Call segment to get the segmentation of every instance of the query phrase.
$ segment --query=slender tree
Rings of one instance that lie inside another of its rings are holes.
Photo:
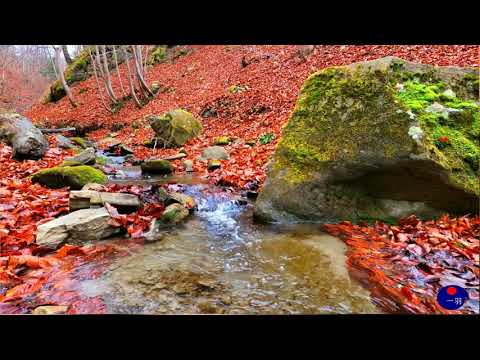
[[[61,66],[60,68],[61,60],[61,51],[62,53],[61,47],[57,46],[52,46],[54,47],[55,55],[55,64],[57,68],[57,74],[60,81],[72,106],[76,107],[77,105],[72,94],[70,89],[67,83],[66,82],[63,71],[61,71]]]
[[[137,45],[138,46],[131,45],[134,56],[134,62],[136,70],[137,78],[141,86],[150,96],[154,96],[153,92],[151,90],[146,83],[146,82],[143,76],[143,72],[141,66],[141,58],[139,58],[139,50],[138,52],[139,46]]]
[[[101,55],[102,59],[103,71],[105,78],[104,78],[107,91],[112,101],[112,102],[117,103],[118,101],[113,89],[111,81],[110,70],[109,72],[108,62],[106,54],[106,45],[101,45]]]
[[[127,97],[127,94],[123,86],[123,84],[119,70],[118,60],[116,50],[115,45],[112,45],[114,61],[115,61],[116,70],[121,90],[124,97]]]
[[[113,112],[113,110],[109,107],[107,105],[104,98],[101,88],[97,72],[97,67],[94,59],[92,54],[91,47],[89,47],[89,53],[93,70],[94,72],[94,76],[96,81],[97,87],[101,100],[101,102],[104,108],[110,112],[114,113]]]
[[[67,45],[61,45],[61,46],[65,60],[67,64],[71,64],[72,62],[72,60],[69,54]]]
[[[129,62],[128,56],[124,46],[121,46],[121,50],[123,50],[123,53],[126,65],[127,66],[128,78],[130,89],[131,94],[137,106],[137,107],[141,108],[142,106],[138,98],[135,93],[135,89],[134,84],[132,77],[132,73]]]

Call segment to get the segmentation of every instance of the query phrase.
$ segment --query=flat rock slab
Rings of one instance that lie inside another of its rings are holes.
[[[89,208],[102,207],[106,202],[120,209],[121,208],[135,209],[140,207],[140,203],[139,198],[135,195],[131,194],[102,192],[88,190],[70,191],[69,204],[71,210],[75,210]]]
[[[85,209],[74,211],[67,215],[58,218],[41,225],[38,228],[36,242],[39,246],[55,249],[61,244],[66,243],[77,245],[81,245],[88,241],[97,241],[108,237],[120,232],[120,229],[109,225],[110,215],[105,207],[94,209]]]

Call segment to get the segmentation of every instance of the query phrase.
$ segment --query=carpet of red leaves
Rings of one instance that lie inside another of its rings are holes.
[[[480,217],[470,218],[451,218],[444,216],[435,221],[421,221],[412,216],[400,221],[398,226],[391,226],[378,222],[374,226],[362,225],[353,225],[348,222],[323,225],[323,229],[334,236],[339,236],[349,245],[347,262],[351,274],[370,289],[373,300],[387,312],[457,314],[479,314],[479,282],[480,270],[479,266],[480,244]],[[453,311],[447,310],[438,305],[436,297],[440,288],[449,285],[459,285],[468,291],[470,300],[461,309]]]
[[[439,65],[479,66],[478,46],[321,46],[304,62],[295,57],[295,46],[192,46],[193,52],[170,63],[160,64],[149,70],[147,77],[149,82],[157,81],[171,90],[160,94],[142,109],[137,109],[131,101],[113,116],[101,107],[93,78],[74,85],[72,91],[80,106],[73,109],[66,98],[54,104],[36,104],[24,114],[41,124],[53,126],[101,124],[101,128],[89,134],[90,138],[98,140],[108,135],[115,126],[123,125],[117,138],[134,149],[137,158],[174,154],[174,149],[147,149],[142,144],[154,135],[144,120],[144,116],[180,107],[192,112],[199,117],[206,109],[215,110],[216,116],[202,119],[205,133],[185,146],[196,171],[205,171],[205,164],[196,160],[203,147],[210,145],[216,136],[227,135],[238,140],[226,147],[232,157],[222,162],[222,168],[210,174],[213,181],[241,187],[251,180],[264,181],[266,164],[273,151],[295,102],[300,86],[309,74],[318,69],[391,55],[414,61]],[[39,169],[57,165],[69,152],[57,149],[51,136],[51,148],[42,160],[18,162],[11,160],[11,147],[0,145],[0,313],[28,313],[35,307],[48,304],[70,305],[68,313],[100,313],[106,310],[100,298],[87,298],[78,291],[79,280],[98,276],[112,257],[130,252],[132,244],[112,241],[107,245],[81,247],[66,245],[57,251],[46,253],[35,244],[36,226],[68,211],[68,189],[50,190],[33,183],[27,177]],[[345,239],[349,247],[348,263],[353,274],[370,288],[374,300],[388,312],[449,313],[435,303],[435,294],[440,286],[454,283],[468,288],[472,299],[478,305],[479,251],[480,221],[479,217],[452,219],[444,217],[434,222],[422,222],[410,217],[394,227],[378,223],[372,227],[351,224],[346,222],[324,226],[327,232]],[[150,206],[133,215],[119,215],[112,209],[114,221],[128,229],[130,237],[139,237],[149,223],[162,209],[156,206]],[[272,143],[251,148],[243,142],[271,132],[277,135]],[[226,90],[233,85],[247,86],[245,91],[233,95]],[[122,191],[137,193],[142,190],[133,187],[121,189],[112,185],[108,191]],[[118,78],[112,76],[114,88],[119,94]],[[251,65],[241,68],[241,58],[247,59]],[[468,305],[462,312],[479,312]],[[125,78],[126,69],[121,65],[121,75]],[[136,130],[131,126],[134,119],[138,126]],[[175,164],[180,171],[180,160]]]
[[[75,84],[72,91],[80,106],[74,109],[65,97],[55,104],[35,104],[25,115],[46,125],[89,125],[100,124],[103,128],[90,134],[91,138],[97,140],[108,135],[112,126],[125,126],[117,138],[134,149],[136,157],[143,158],[151,156],[170,155],[176,152],[172,149],[161,149],[154,151],[143,146],[143,141],[153,138],[153,132],[142,119],[148,114],[160,114],[174,108],[184,108],[200,118],[203,111],[210,108],[218,112],[216,117],[202,118],[204,129],[203,135],[187,144],[188,159],[194,160],[194,168],[199,171],[206,171],[206,163],[196,160],[203,147],[210,145],[216,136],[225,135],[237,138],[237,142],[226,147],[231,156],[230,161],[222,161],[222,168],[210,174],[213,180],[240,187],[252,180],[257,180],[261,185],[264,181],[266,164],[273,151],[296,100],[301,85],[312,72],[330,66],[341,65],[393,55],[412,61],[437,65],[479,66],[479,46],[405,46],[401,45],[375,46],[320,46],[303,63],[296,54],[297,47],[293,46],[191,46],[191,54],[179,58],[173,63],[160,64],[147,71],[148,82],[158,81],[161,85],[171,90],[157,94],[155,99],[141,109],[137,109],[131,100],[113,116],[101,106],[94,78]],[[270,132],[276,135],[275,140],[269,144],[252,147],[245,145],[244,140],[257,139],[261,134]],[[247,87],[246,91],[232,94],[226,90],[233,85],[242,85]],[[116,92],[121,94],[117,76],[112,76],[113,86]],[[126,80],[126,70],[123,64],[120,69],[121,77]],[[137,131],[129,126],[135,120],[140,127]],[[244,57],[250,64],[242,69],[241,62]],[[181,171],[181,162],[177,161],[177,169]]]

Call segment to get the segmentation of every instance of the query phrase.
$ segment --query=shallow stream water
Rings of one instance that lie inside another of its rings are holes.
[[[176,182],[175,190],[187,193],[196,200],[197,208],[184,223],[161,233],[156,241],[144,245],[139,251],[115,261],[100,278],[83,282],[82,291],[89,296],[100,296],[106,304],[108,313],[179,314],[211,313],[222,314],[319,314],[342,313],[377,313],[381,312],[372,302],[368,291],[349,276],[346,266],[346,247],[342,241],[322,232],[317,224],[264,225],[255,223],[252,218],[252,203],[203,182],[197,177],[142,178],[132,168],[123,170],[123,176],[112,177],[112,182],[129,183]]]

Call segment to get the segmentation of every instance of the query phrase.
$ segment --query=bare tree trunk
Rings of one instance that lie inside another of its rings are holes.
[[[114,103],[117,103],[118,101],[112,87],[110,75],[106,53],[106,47],[107,46],[103,45],[101,46],[102,50],[103,66],[103,71],[105,75],[105,78],[104,78],[107,90],[108,93],[111,99]]]
[[[150,45],[147,45],[146,47],[145,54],[144,65],[143,67],[145,76],[147,73],[147,68],[148,70],[147,64],[149,51],[150,49]]]
[[[68,63],[66,64],[71,64],[72,62],[72,60],[68,52],[68,48],[67,45],[61,45],[62,50],[64,55],[65,61]]]
[[[131,94],[137,106],[137,107],[141,108],[142,106],[140,102],[135,93],[135,88],[133,83],[131,71],[129,63],[129,60],[127,56],[127,53],[124,47],[120,47],[123,51],[123,56],[124,54],[125,61],[127,68],[128,73],[128,77],[130,89]]]
[[[59,47],[54,47],[55,51],[55,60],[58,71],[57,74],[62,85],[66,93],[68,98],[73,106],[76,107],[77,105],[74,99],[70,89],[66,82],[63,72],[63,71],[60,70],[61,48]]]
[[[154,96],[153,92],[150,89],[146,83],[143,77],[143,75],[141,69],[141,59],[139,60],[138,56],[138,52],[136,48],[138,46],[132,46],[132,47],[134,55],[136,71],[138,80],[139,80],[141,87],[146,91],[147,91],[150,96]]]
[[[100,95],[102,106],[103,104],[103,107],[112,113],[113,113],[112,109],[106,105],[105,100],[103,95],[98,77],[95,60],[94,59],[91,50],[90,46],[89,49],[89,53],[93,69],[95,78],[97,84],[97,88]]]
[[[113,54],[115,62],[118,79],[120,84],[121,90],[125,98],[127,95],[122,83],[121,76],[119,71],[119,67],[118,62],[117,55],[115,47],[115,45],[111,45],[113,46]]]

